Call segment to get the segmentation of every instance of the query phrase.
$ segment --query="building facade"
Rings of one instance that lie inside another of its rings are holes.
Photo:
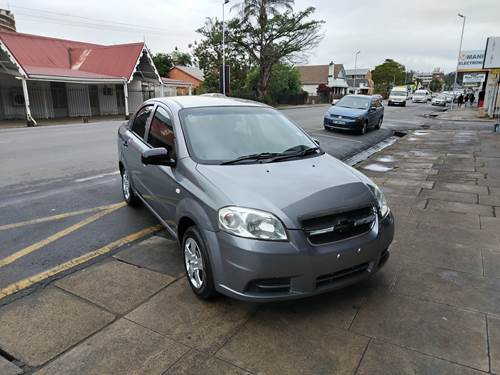
[[[47,119],[69,117],[87,117],[107,115],[122,115],[127,118],[144,100],[164,94],[165,89],[169,85],[162,82],[152,60],[150,52],[144,43],[136,43],[107,46],[12,32],[0,32],[0,120],[11,120],[26,119],[28,125],[34,125],[38,119]]]
[[[3,9],[0,9],[0,31],[8,31],[15,32],[16,30],[15,18],[13,13],[11,11]]]
[[[348,92],[352,94],[359,94],[372,95],[374,91],[374,83],[372,79],[372,74],[370,69],[366,68],[358,68],[356,69],[349,69],[345,71],[348,85],[349,85]]]
[[[348,84],[347,83],[345,70],[343,64],[335,64],[332,62],[327,65],[316,65],[296,66],[299,73],[303,91],[307,91],[310,96],[318,96],[318,89],[323,85],[329,88],[331,94],[335,97],[340,97],[347,93]]]
[[[177,89],[177,95],[186,95],[190,94],[191,90],[198,88],[202,84],[204,79],[203,72],[199,69],[195,67],[179,66],[175,66],[168,72],[168,78],[175,81],[182,82],[186,82],[190,84],[190,86],[180,85]]]

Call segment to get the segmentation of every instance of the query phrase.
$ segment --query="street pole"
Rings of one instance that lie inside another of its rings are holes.
[[[458,16],[463,19],[462,29],[458,55],[456,68],[454,81],[453,90],[453,94],[455,98],[456,87],[457,85],[458,71],[459,67],[460,57],[462,46],[464,31],[465,26],[466,16],[463,15],[459,13]],[[454,97],[449,108],[453,109]],[[457,105],[458,107],[458,102]]]
[[[223,32],[222,39],[222,90],[224,96],[226,93],[226,88],[225,57],[225,4],[229,3],[229,0],[224,0],[222,6],[222,34]]]
[[[354,94],[356,94],[356,78],[357,62],[357,57],[360,53],[360,51],[358,51],[355,53],[355,57],[354,72],[354,81],[353,79]]]

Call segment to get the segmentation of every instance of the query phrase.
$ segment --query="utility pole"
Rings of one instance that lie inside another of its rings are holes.
[[[230,0],[223,0],[222,7],[222,60],[222,92],[224,96],[226,93],[226,77],[225,56],[225,5],[230,2],[228,1]]]
[[[456,87],[457,85],[458,71],[462,46],[464,31],[466,19],[466,16],[463,15],[459,13],[458,16],[463,19],[462,29],[461,34],[459,50],[458,54],[457,63],[455,74],[453,89],[453,94],[455,97]],[[454,98],[450,106],[451,110],[453,108]]]
[[[357,92],[356,87],[356,79],[357,61],[357,57],[360,53],[360,51],[358,51],[355,53],[355,57],[354,72],[354,81],[353,79],[354,94],[358,93]]]

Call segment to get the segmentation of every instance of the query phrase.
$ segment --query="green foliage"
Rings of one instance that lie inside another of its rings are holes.
[[[443,86],[443,81],[437,79],[433,79],[430,83],[429,87],[431,91],[435,92],[439,92],[442,90]]]
[[[444,76],[444,86],[446,90],[453,90],[453,88],[455,77],[455,72],[450,72]]]
[[[208,92],[219,92],[219,70],[222,65],[222,23],[215,18],[207,18],[204,26],[196,31],[203,37],[200,42],[195,42],[191,45],[194,62],[204,71],[205,77],[202,89],[199,91]],[[237,90],[245,85],[247,72],[251,67],[251,62],[246,52],[228,40],[226,43],[226,52],[225,50],[226,64],[230,67],[231,81],[231,91]],[[230,22],[226,24],[226,34],[233,32],[234,22]]]
[[[156,53],[152,58],[157,70],[161,77],[166,77],[168,73],[172,68],[173,66],[173,62],[170,55],[169,54],[161,53]]]
[[[375,92],[383,95],[387,95],[390,91],[391,88],[395,86],[404,85],[406,80],[406,71],[405,66],[391,59],[386,59],[384,63],[380,65],[376,66],[372,73],[372,78],[374,82],[375,88]]]
[[[253,65],[258,66],[258,78],[256,86],[257,98],[262,100],[269,96],[268,88],[273,72],[273,67],[277,64],[287,62],[294,62],[304,60],[306,54],[317,46],[322,39],[321,28],[323,21],[310,20],[315,10],[312,6],[294,14],[292,7],[294,0],[243,0],[237,7],[240,11],[239,17],[230,21],[227,36],[232,45],[245,51]]]
[[[175,65],[179,65],[188,66],[192,65],[192,58],[190,54],[185,52],[180,52],[177,48],[171,53],[159,53],[155,54],[152,58],[155,65],[161,77],[167,77],[168,73]]]
[[[274,104],[280,95],[290,95],[302,93],[302,89],[299,72],[295,67],[287,64],[277,64],[273,66],[270,80],[268,84],[267,98],[262,98],[266,101]],[[249,92],[256,93],[259,79],[259,70],[256,67],[247,74],[245,88]]]

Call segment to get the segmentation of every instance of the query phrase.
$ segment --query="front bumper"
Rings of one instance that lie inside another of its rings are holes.
[[[303,230],[288,230],[289,240],[281,242],[252,240],[233,236],[222,231],[204,233],[209,248],[216,289],[221,293],[240,300],[260,302],[302,298],[341,288],[369,277],[384,265],[389,256],[388,249],[394,237],[394,219],[391,212],[382,220],[377,220],[372,229],[362,235],[327,244],[314,246],[309,243]]]
[[[339,119],[336,115],[331,117],[324,117],[324,127],[328,129],[356,130],[361,130],[363,127],[364,119],[355,119],[343,117]]]

